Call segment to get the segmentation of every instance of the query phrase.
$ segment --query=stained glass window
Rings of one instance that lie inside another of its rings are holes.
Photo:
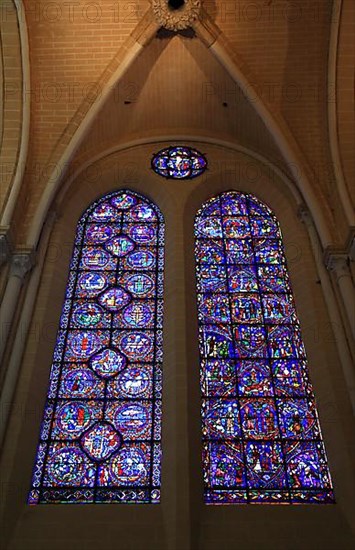
[[[207,201],[197,214],[195,224],[199,334],[201,369],[203,456],[205,499],[206,504],[269,503],[333,503],[333,492],[312,389],[308,374],[307,361],[289,280],[279,224],[271,210],[252,195],[229,191]]]
[[[200,175],[207,169],[207,160],[203,154],[196,150],[186,146],[171,146],[160,151],[154,155],[151,162],[152,168],[156,173],[166,178],[179,179],[190,179]]]
[[[96,503],[119,502],[156,503],[160,500],[162,353],[162,317],[164,221],[156,206],[138,194],[128,191],[121,191],[106,196],[89,207],[78,224],[67,289],[55,348],[47,398],[29,499],[29,504],[48,503]]]

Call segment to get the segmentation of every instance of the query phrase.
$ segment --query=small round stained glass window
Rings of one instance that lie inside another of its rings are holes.
[[[161,150],[154,155],[151,162],[152,168],[156,173],[166,178],[179,179],[190,179],[200,175],[207,169],[207,160],[203,154],[196,150],[186,146],[171,146]]]

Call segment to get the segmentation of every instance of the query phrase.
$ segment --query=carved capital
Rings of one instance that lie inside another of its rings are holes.
[[[342,252],[329,252],[326,256],[326,265],[327,269],[335,275],[337,281],[343,277],[350,277],[347,254]]]
[[[154,14],[159,25],[164,28],[175,32],[186,29],[192,26],[194,22],[198,17],[201,9],[201,0],[185,0],[184,4],[180,8],[176,9],[170,8],[168,0],[151,0]]]
[[[12,256],[12,259],[10,271],[10,277],[18,277],[23,281],[26,275],[32,268],[34,264],[34,259],[32,251],[27,252],[23,252],[17,253]]]

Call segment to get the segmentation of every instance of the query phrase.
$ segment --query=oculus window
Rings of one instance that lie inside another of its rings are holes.
[[[158,174],[169,179],[191,179],[203,174],[207,167],[207,160],[203,154],[196,150],[186,146],[171,146],[160,151],[153,156],[151,163],[152,169]]]

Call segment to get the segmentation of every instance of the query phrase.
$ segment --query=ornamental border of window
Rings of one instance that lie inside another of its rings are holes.
[[[267,504],[334,503],[334,497],[312,387],[309,381],[307,361],[289,278],[279,222],[271,209],[251,194],[231,190],[219,194],[206,201],[196,214],[194,228],[200,359],[201,410],[203,445],[204,497],[206,504]]]
[[[164,255],[164,218],[158,207],[149,199],[130,190],[122,189],[99,198],[86,209],[77,225],[68,279],[49,379],[49,383],[28,503],[32,505],[50,503],[160,503],[161,449],[162,346]],[[76,386],[76,396],[66,388]],[[73,351],[80,348],[82,355],[78,358]],[[143,219],[150,214],[155,219]],[[115,310],[109,304],[119,304]],[[100,208],[104,215],[100,222]],[[89,386],[89,394],[84,393]]]

